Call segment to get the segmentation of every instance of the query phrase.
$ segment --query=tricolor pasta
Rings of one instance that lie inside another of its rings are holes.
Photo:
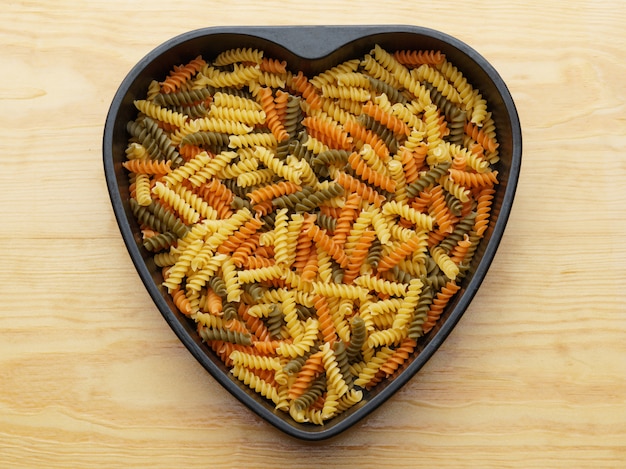
[[[128,171],[131,209],[142,231],[144,248],[153,254],[174,307],[196,325],[198,335],[231,370],[232,376],[299,422],[320,425],[367,398],[367,391],[399,373],[418,352],[420,338],[434,329],[466,276],[476,249],[488,229],[498,173],[497,129],[482,95],[441,52],[430,50],[387,51],[377,45],[368,53],[310,77],[255,49],[227,49],[211,60],[200,55],[152,81],[144,99],[136,99],[137,117],[127,125],[129,137],[124,168]]]

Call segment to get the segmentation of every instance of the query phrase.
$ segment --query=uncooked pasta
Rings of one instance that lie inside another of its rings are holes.
[[[231,371],[232,377],[299,423],[320,425],[367,399],[369,391],[393,379],[419,353],[422,337],[433,333],[468,275],[475,251],[490,226],[491,206],[498,181],[497,132],[483,96],[439,50],[386,50],[377,45],[365,54],[308,77],[279,58],[267,57],[262,50],[241,48],[225,50],[213,58],[198,55],[185,64],[174,65],[165,77],[153,77],[144,99],[135,99],[136,117],[127,126],[129,136],[124,165],[129,177],[130,206],[140,228],[141,242],[161,271],[163,285],[175,310],[196,327],[198,336]]]

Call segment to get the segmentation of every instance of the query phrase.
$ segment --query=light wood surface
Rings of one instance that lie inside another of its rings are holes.
[[[0,239],[2,250],[0,274],[0,468],[141,467],[478,467],[626,468],[626,32],[626,4],[619,0],[598,2],[462,1],[446,2],[370,1],[262,2],[68,1],[5,1],[0,9]],[[518,107],[524,135],[523,165],[517,196],[504,239],[482,287],[456,329],[418,375],[380,409],[348,431],[329,441],[313,445],[290,439],[254,415],[217,384],[181,345],[146,293],[126,251],[113,216],[103,175],[101,141],[105,117],[116,88],[133,65],[156,45],[184,31],[212,25],[410,23],[442,30],[471,44],[495,66],[508,85]]]

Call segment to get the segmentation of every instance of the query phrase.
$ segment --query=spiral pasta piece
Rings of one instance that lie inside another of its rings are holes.
[[[311,249],[308,257],[302,269],[300,278],[304,282],[309,282],[313,280],[317,276],[319,269],[318,259],[316,251],[313,249]]]
[[[265,123],[272,133],[278,143],[289,138],[289,135],[285,128],[284,123],[279,114],[273,93],[271,88],[267,87],[261,87],[258,91],[257,95],[266,117]]]
[[[179,127],[183,127],[187,120],[187,116],[167,109],[147,100],[135,100],[134,103],[137,109],[153,119],[164,122]]]
[[[274,371],[282,369],[282,366],[279,359],[275,357],[260,356],[247,353],[238,350],[234,350],[229,357],[234,365],[236,365],[247,368],[252,368],[264,370],[274,370]]]
[[[350,59],[326,70],[311,78],[309,83],[318,88],[325,84],[329,84],[337,81],[339,75],[346,73],[351,73],[356,71],[359,65],[359,59]]]
[[[367,148],[366,150],[359,153],[353,152],[348,159],[350,165],[357,175],[361,177],[364,181],[374,185],[388,192],[395,192],[396,188],[396,182],[390,177],[384,174],[378,172],[368,165],[366,161],[362,158],[363,154],[367,154]]]
[[[275,172],[269,168],[264,168],[264,169],[249,171],[245,173],[238,175],[236,182],[238,186],[243,188],[250,187],[259,186],[265,183],[267,183],[273,180],[275,176]]]
[[[397,215],[413,223],[420,228],[429,231],[433,229],[433,219],[431,216],[424,214],[405,204],[395,201],[391,201],[383,206],[383,214],[392,215]]]
[[[467,233],[462,240],[460,240],[450,254],[450,257],[453,262],[458,265],[464,260],[468,253],[472,243]]]
[[[142,144],[135,142],[130,142],[125,151],[125,155],[128,160],[123,163],[129,163],[133,160],[137,159],[142,160],[148,159],[150,155],[149,155],[147,150]]]
[[[252,203],[256,204],[273,199],[282,195],[291,194],[300,191],[303,187],[288,181],[284,181],[274,184],[268,185],[250,192],[246,194]]]
[[[321,188],[321,184],[316,173],[310,163],[306,159],[297,160],[295,156],[289,155],[287,159],[288,164],[292,164],[295,170],[300,172],[301,180],[303,184],[313,187]]]
[[[365,102],[371,99],[371,93],[369,89],[355,86],[339,86],[336,84],[329,84],[321,86],[321,96],[326,98],[341,99],[359,102]]]
[[[438,109],[434,104],[428,104],[424,110],[424,120],[426,127],[426,138],[430,152],[442,142],[443,133],[442,135],[439,118],[440,116]]]
[[[239,271],[238,276],[240,282],[245,283],[260,282],[272,279],[281,278],[283,274],[283,270],[281,266],[276,265],[272,265],[272,266],[253,269],[243,270]]]
[[[325,144],[331,147],[346,150],[350,150],[353,146],[352,137],[338,124],[331,120],[325,120],[318,117],[311,116],[303,118],[302,123],[308,130],[314,136]]]
[[[372,291],[393,296],[406,296],[407,286],[406,284],[389,281],[375,277],[370,274],[365,274],[360,276],[355,280],[355,284]]]
[[[341,72],[336,75],[335,80],[337,85],[341,87],[357,87],[366,89],[370,87],[370,81],[368,76],[364,74],[360,73],[355,70],[350,72]]]
[[[304,223],[304,219],[303,215],[296,213],[291,216],[287,226],[287,231],[285,239],[287,259],[287,265],[290,271],[286,273],[287,276],[284,281],[290,281],[290,276],[295,276],[296,274],[292,271],[295,267],[294,265],[296,260],[297,252],[296,252],[298,241],[301,235]],[[298,279],[296,286],[300,283]]]
[[[372,188],[371,187],[342,171],[337,171],[335,181],[343,187],[346,192],[356,193],[361,197],[369,202],[374,204],[378,207],[384,203],[384,197]]]
[[[402,202],[406,200],[407,196],[406,186],[407,182],[405,174],[404,168],[400,159],[396,158],[387,163],[389,169],[391,180],[393,181],[393,185],[388,187],[393,187],[394,191],[389,191],[394,193],[394,200],[398,202]]]
[[[147,175],[165,175],[172,172],[171,165],[171,161],[157,161],[145,159],[134,159],[121,163],[128,171],[135,173],[139,173]]]
[[[415,69],[415,76],[418,81],[426,81],[432,84],[441,94],[454,103],[460,103],[461,99],[457,91],[446,79],[444,75],[435,68],[426,64],[424,64]]]
[[[268,87],[277,90],[277,96],[282,93],[281,89],[285,87],[286,83],[284,76],[279,75],[263,71],[261,72],[255,81],[248,83],[248,85],[250,92],[253,96],[258,96],[258,91],[263,87]],[[282,118],[280,111],[278,114]],[[276,103],[277,107],[278,109],[278,103]]]
[[[168,204],[180,217],[183,222],[187,224],[193,224],[200,220],[200,214],[178,194],[173,190],[165,186],[162,182],[157,182],[154,187],[153,191],[159,199]]]
[[[152,97],[149,96],[147,99],[152,101],[161,106],[181,106],[190,105],[194,103],[205,103],[207,106],[211,102],[213,98],[212,94],[213,88],[181,89],[167,93],[161,93],[160,86],[159,84],[159,92]]]
[[[437,224],[438,226],[438,230],[443,233],[450,233],[453,231],[455,219],[448,206],[444,197],[443,188],[440,186],[436,186],[430,191],[429,206],[429,212]]]
[[[175,66],[167,77],[160,85],[161,89],[163,93],[172,93],[181,87],[181,85],[188,81],[207,64],[201,56],[198,56],[186,64],[179,66]]]
[[[350,285],[358,275],[370,252],[370,248],[375,238],[376,234],[373,230],[366,230],[352,250],[348,260],[343,279],[343,282]]]
[[[187,226],[175,215],[170,211],[163,207],[158,201],[152,200],[148,206],[140,206],[135,198],[130,198],[130,207],[134,215],[141,224],[149,227],[158,232],[173,232],[179,237],[183,237],[189,230]]]
[[[395,133],[408,136],[410,132],[408,125],[388,111],[386,111],[379,106],[369,101],[362,106],[362,112],[370,116]]]
[[[482,126],[488,118],[488,114],[486,110],[487,106],[486,100],[481,95],[478,90],[474,89],[472,92],[471,108],[471,112],[470,121],[478,126]]]
[[[474,223],[474,230],[478,236],[482,236],[488,227],[492,202],[495,191],[490,185],[482,189],[478,195],[477,199],[476,216]]]
[[[423,325],[423,332],[428,334],[437,322],[445,307],[453,296],[461,287],[452,281],[449,281],[436,296],[427,314],[427,318]]]
[[[491,186],[498,183],[498,171],[489,171],[482,173],[476,173],[465,171],[450,169],[449,171],[451,179],[462,186],[469,188]]]
[[[337,335],[330,311],[327,298],[320,295],[316,295],[314,301],[314,305],[319,322],[320,330],[322,336],[323,342],[333,344],[337,339]]]
[[[261,73],[260,67],[257,65],[250,66],[233,63],[233,71],[221,71],[215,68],[211,67],[202,71],[200,76],[196,79],[196,86],[209,86],[217,88],[239,87],[258,78]]]
[[[408,148],[402,147],[399,154],[401,159],[402,169],[403,167],[405,181],[409,184],[413,182],[419,178],[419,168],[414,155]],[[411,196],[408,192],[407,190],[407,196]]]
[[[289,388],[288,395],[288,399],[292,400],[296,400],[302,397],[306,391],[310,389],[314,381],[324,372],[323,351],[318,351],[307,357],[297,374],[295,379]],[[298,407],[302,407],[301,403]]]
[[[331,298],[340,298],[357,300],[364,300],[367,296],[367,289],[353,285],[352,285],[318,282],[311,282],[312,293]]]
[[[238,121],[251,126],[264,123],[266,120],[266,116],[265,111],[261,110],[261,111],[256,110],[242,109],[213,105],[208,112],[208,117],[225,120]]]
[[[463,129],[465,133],[479,144],[483,148],[487,151],[491,152],[495,152],[498,147],[498,143],[488,134],[482,129],[472,122],[465,122]]]
[[[177,237],[174,233],[168,232],[155,234],[147,238],[143,241],[143,245],[148,251],[155,252],[165,250],[170,248],[177,242]],[[155,255],[155,262],[158,266],[171,265],[175,262],[174,260],[168,261],[164,259],[160,263]],[[169,257],[171,253],[161,253]]]
[[[313,109],[319,109],[321,106],[321,97],[316,88],[313,86],[302,72],[298,72],[295,76],[294,74],[289,81],[289,85],[296,91],[301,94],[306,103]]]
[[[223,179],[234,179],[239,177],[240,175],[257,170],[259,164],[257,159],[247,159],[241,160],[240,161],[226,166],[216,174],[216,177]]]
[[[289,267],[289,255],[288,232],[288,210],[284,208],[278,210],[275,221],[275,256],[276,264],[285,268]]]
[[[338,218],[337,218],[334,226],[332,230],[333,235],[332,240],[342,248],[352,227],[353,223],[358,215],[358,211],[363,198],[358,194],[355,193],[348,196]]]
[[[303,216],[299,229],[295,243],[295,255],[292,267],[298,273],[303,274],[311,258],[313,250],[313,243],[310,237],[308,237],[306,233],[315,222],[316,216],[313,215]]]
[[[253,130],[253,127],[238,121],[207,116],[188,121],[185,125],[184,130],[186,134],[194,132],[205,131],[223,133],[231,135],[230,140],[235,136],[242,138]]]
[[[397,77],[396,77],[379,63],[375,59],[371,54],[366,54],[363,58],[360,64],[367,73],[374,78],[379,80],[387,84],[393,88],[400,88],[403,86],[400,82]]]
[[[280,397],[276,388],[266,381],[256,375],[247,368],[234,365],[231,370],[231,372],[234,376],[259,394],[269,399],[277,405],[280,401]]]
[[[446,58],[442,52],[434,50],[399,50],[393,53],[395,59],[401,64],[412,67],[416,67],[424,64],[435,65],[442,64]]]
[[[429,168],[426,172],[419,173],[419,178],[407,186],[407,193],[408,197],[412,198],[416,196],[421,192],[433,185],[443,177],[449,175],[449,171],[451,163],[450,161],[446,161]]]
[[[342,396],[347,392],[349,388],[340,370],[335,352],[331,346],[331,343],[325,342],[321,349],[323,362],[326,375],[328,393],[333,392],[338,398]]]
[[[449,279],[455,279],[459,273],[459,268],[445,252],[438,245],[430,250],[432,257],[439,267]]]
[[[308,194],[299,200],[294,207],[297,212],[308,212],[312,211],[323,204],[329,204],[344,193],[344,188],[335,182]]]
[[[189,300],[186,295],[184,291],[178,289],[172,292],[172,298],[175,304],[179,311],[180,311],[187,316],[190,316],[192,313],[192,308]]]
[[[296,185],[300,185],[302,181],[299,173],[291,167],[285,164],[275,157],[272,152],[265,147],[261,146],[257,146],[254,155],[269,168],[273,170],[277,175],[291,182]]]
[[[217,66],[221,66],[230,65],[239,62],[250,62],[260,64],[264,57],[264,51],[252,48],[232,48],[234,49],[229,49],[222,52],[214,59],[213,64]]]
[[[401,342],[394,352],[380,368],[380,372],[384,373],[386,377],[388,377],[397,371],[407,360],[412,354],[417,344],[416,340],[408,337]]]
[[[419,279],[415,278],[410,280],[406,295],[402,300],[401,304],[397,311],[396,315],[394,316],[391,328],[401,330],[407,330],[408,334],[408,326],[412,321],[414,313],[419,301],[421,292],[423,287],[423,282]]]
[[[152,203],[152,199],[150,194],[151,190],[151,184],[149,176],[146,174],[136,174],[135,177],[134,198],[139,206],[143,206],[147,207]]]

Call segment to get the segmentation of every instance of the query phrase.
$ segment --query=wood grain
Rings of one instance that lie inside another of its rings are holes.
[[[623,78],[626,73],[626,6],[621,1],[552,3],[522,1],[452,2],[374,2],[368,0],[339,2],[121,2],[33,1],[11,2],[0,10],[0,199],[2,258],[0,279],[0,468],[122,467],[491,467],[623,467],[626,463],[626,167],[626,91]],[[102,166],[101,141],[106,112],[118,85],[132,66],[156,45],[186,30],[221,24],[306,24],[410,23],[439,29],[471,44],[493,64],[509,86],[521,117],[524,139],[523,165],[516,201],[502,244],[482,287],[455,331],[418,375],[382,407],[352,429],[329,441],[312,445],[290,439],[260,420],[223,390],[183,348],[151,302],[125,250],[109,202]]]

